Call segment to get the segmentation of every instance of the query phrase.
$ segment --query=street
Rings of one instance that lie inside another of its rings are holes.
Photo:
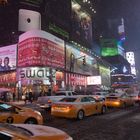
[[[45,123],[45,125],[50,126],[61,129],[62,130],[66,132],[73,137],[74,140],[139,140],[140,138],[139,130],[140,126],[140,107],[138,106],[134,106],[136,107],[131,107],[124,109],[109,109],[107,113],[103,115],[95,115],[88,117],[87,117],[83,120],[80,121],[76,120],[72,120],[61,118],[57,118],[51,117],[48,113],[47,116],[48,117]]]

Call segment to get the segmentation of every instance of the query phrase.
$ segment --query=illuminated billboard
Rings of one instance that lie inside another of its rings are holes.
[[[46,66],[63,69],[65,65],[64,55],[64,41],[58,38],[51,34],[44,31],[38,30],[32,30],[34,31],[29,31],[23,34],[19,37],[18,54],[18,65],[19,67],[38,66]]]
[[[92,41],[92,22],[91,17],[86,11],[82,9],[80,5],[74,1],[72,1],[72,19],[71,17],[72,23],[72,38],[74,41],[76,37],[77,40],[75,41],[79,41],[81,42],[83,41],[87,43],[91,43]]]
[[[109,67],[101,66],[100,64],[99,69],[102,81],[102,84],[108,87],[109,87],[111,83],[110,78],[110,68]]]
[[[13,45],[5,46],[0,48],[0,71],[6,71],[15,70],[16,69],[17,55],[17,44],[15,44]]]
[[[126,58],[129,63],[130,63],[131,71],[132,74],[136,75],[136,70],[135,63],[135,59],[134,52],[126,52]]]
[[[87,75],[97,75],[98,72],[97,67],[97,63],[95,58],[85,53],[80,50],[76,49],[73,45],[72,47],[72,44],[66,44],[66,70],[73,72],[79,73]],[[84,63],[86,64],[83,64]]]
[[[88,76],[87,79],[87,85],[101,85],[102,84],[101,77],[102,76]]]
[[[114,39],[103,39],[99,42],[101,43],[101,48],[102,46],[101,51],[101,55],[104,57],[109,56],[113,56],[118,55],[118,45],[116,40]]]

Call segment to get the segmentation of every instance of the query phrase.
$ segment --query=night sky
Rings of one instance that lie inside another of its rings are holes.
[[[106,21],[108,17],[109,18],[111,19],[115,18],[119,18],[123,17],[124,19],[125,30],[126,40],[124,44],[124,47],[126,51],[134,51],[135,55],[136,63],[136,67],[138,70],[138,75],[136,76],[140,77],[140,61],[139,63],[140,57],[140,0],[98,0],[97,14],[96,16],[97,20],[99,16],[101,17],[100,20],[101,22],[99,23],[103,24],[105,19]]]

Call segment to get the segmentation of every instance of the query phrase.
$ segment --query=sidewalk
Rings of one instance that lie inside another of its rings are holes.
[[[19,101],[11,101],[10,103],[15,105],[28,105],[33,104],[31,105],[35,104],[35,101],[31,102],[33,103],[27,101],[26,104],[24,103],[26,102],[21,100]]]
[[[12,101],[9,103],[16,105],[25,105],[25,102],[21,100],[19,101]]]

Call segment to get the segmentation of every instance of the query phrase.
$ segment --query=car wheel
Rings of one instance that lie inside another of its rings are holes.
[[[106,112],[106,106],[102,106],[101,113],[101,114],[105,114]]]
[[[30,118],[26,120],[25,123],[26,124],[37,124],[37,120],[34,118]]]
[[[81,110],[77,113],[77,118],[78,120],[82,120],[84,117],[84,112],[85,111]]]

